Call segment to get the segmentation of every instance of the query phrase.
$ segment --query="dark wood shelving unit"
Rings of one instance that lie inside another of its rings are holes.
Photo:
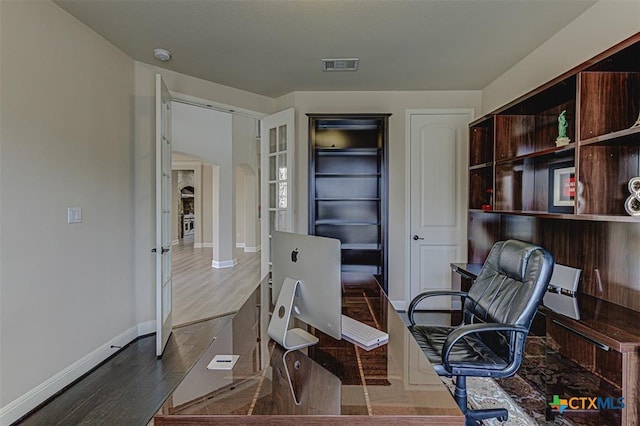
[[[556,344],[547,348],[547,358],[557,357],[577,363],[572,373],[577,381],[597,384],[592,391],[625,398],[626,407],[611,417],[604,409],[594,416],[607,420],[607,424],[637,425],[640,415],[640,363],[637,350],[640,341],[635,341],[632,350],[610,341],[620,317],[638,317],[640,310],[640,270],[636,265],[640,232],[640,217],[627,214],[624,205],[629,194],[628,181],[640,174],[640,127],[632,127],[640,117],[640,32],[603,53],[470,124],[469,199],[468,227],[469,263],[483,263],[493,242],[510,238],[522,239],[542,245],[552,253],[557,263],[583,269],[578,289],[579,302],[586,308],[579,320],[571,320],[547,310],[546,340]],[[558,209],[558,202],[552,199],[554,169],[574,167],[573,197],[569,206]],[[570,144],[558,147],[555,142],[558,132],[558,115],[565,110]],[[606,350],[580,334],[592,335],[595,325],[605,330],[596,340],[606,342]],[[547,386],[548,399],[567,388],[548,381]],[[595,306],[592,319],[586,315],[587,302]],[[489,191],[494,195],[490,200],[484,195]]]
[[[388,186],[386,149],[388,133],[388,114],[308,114],[310,151],[309,174],[309,234],[339,239],[341,243],[343,272],[354,272],[371,273],[376,277],[385,291],[387,290],[387,248]]]

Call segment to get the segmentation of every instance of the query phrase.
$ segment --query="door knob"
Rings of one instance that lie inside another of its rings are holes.
[[[413,240],[417,241],[418,240],[424,240],[424,238],[420,237],[417,235],[413,235]]]

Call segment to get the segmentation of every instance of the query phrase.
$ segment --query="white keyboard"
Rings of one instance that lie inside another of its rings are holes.
[[[348,340],[365,347],[378,346],[387,342],[389,337],[387,333],[379,330],[345,315],[342,315],[342,336]]]

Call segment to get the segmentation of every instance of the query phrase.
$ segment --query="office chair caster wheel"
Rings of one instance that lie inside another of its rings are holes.
[[[498,419],[497,420],[501,422],[506,422],[508,420],[508,416],[500,416],[496,418]]]

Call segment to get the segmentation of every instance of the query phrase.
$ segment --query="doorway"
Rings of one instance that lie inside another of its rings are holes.
[[[409,209],[408,234],[410,287],[408,293],[410,300],[422,291],[441,289],[451,290],[450,262],[466,262],[467,254],[466,230],[467,226],[467,188],[466,171],[467,167],[468,125],[473,116],[472,110],[425,110],[407,111],[408,155]],[[428,298],[429,306],[423,305],[419,309],[446,310],[451,309],[451,301],[449,297]]]

